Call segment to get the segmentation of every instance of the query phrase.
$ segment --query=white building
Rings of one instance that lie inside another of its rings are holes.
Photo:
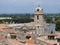
[[[0,20],[5,19],[13,19],[10,17],[0,17]]]

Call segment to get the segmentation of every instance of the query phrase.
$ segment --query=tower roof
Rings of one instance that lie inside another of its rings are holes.
[[[40,10],[44,10],[39,6],[35,8],[35,12],[38,8]]]

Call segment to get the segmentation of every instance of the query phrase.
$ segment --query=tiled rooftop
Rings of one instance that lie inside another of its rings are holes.
[[[36,39],[40,40],[49,44],[55,44],[56,42],[56,40],[53,40],[45,39],[46,36],[42,36],[44,37],[39,37]]]
[[[11,33],[15,33],[13,29],[9,29],[7,28],[5,29],[0,29],[0,32]]]
[[[35,40],[31,39],[28,39],[26,42],[30,44],[35,44]]]
[[[58,36],[55,37],[60,39],[60,33],[55,34]]]
[[[4,40],[8,42],[8,44],[15,45],[38,45],[34,42],[37,40],[31,39],[20,40],[19,38],[15,39],[12,39],[8,38]],[[9,34],[15,35],[15,31],[13,29],[7,28],[9,27],[5,24],[0,24],[0,32],[4,32],[4,34],[7,33],[11,33]],[[42,36],[43,37],[38,37],[37,39],[45,42],[49,44],[56,44],[57,43],[56,40],[53,40],[45,39],[46,36]],[[56,36],[56,38],[60,38],[60,33],[55,33],[57,34],[48,34],[47,36]],[[0,40],[3,39],[5,38],[2,36],[0,36]],[[27,36],[32,36],[32,34],[27,34]],[[20,42],[22,41],[26,43],[24,43]],[[39,43],[39,45],[40,45],[40,44]]]
[[[0,35],[0,40],[3,39],[4,39],[4,37]]]
[[[0,24],[0,28],[7,28],[7,25],[5,24]]]
[[[58,34],[48,34],[48,36],[56,36]]]
[[[10,43],[12,45],[36,45],[34,42],[34,40],[27,40],[27,42],[25,43],[21,43],[20,40],[14,39],[7,39],[8,43]]]

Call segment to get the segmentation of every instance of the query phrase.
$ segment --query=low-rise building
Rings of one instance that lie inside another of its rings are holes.
[[[38,37],[37,39],[41,45],[59,45],[60,43],[60,35],[59,37],[60,33],[59,35],[55,34],[50,34],[46,36]]]

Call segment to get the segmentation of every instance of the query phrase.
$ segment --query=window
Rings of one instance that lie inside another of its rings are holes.
[[[11,39],[16,39],[16,36],[15,35],[11,35]]]
[[[39,11],[39,9],[36,10]]]
[[[30,36],[26,36],[26,39],[30,39],[32,37]]]
[[[54,37],[56,36],[48,36],[48,39],[53,40],[54,40]]]
[[[56,45],[58,44],[53,44]]]
[[[39,20],[39,15],[37,15],[37,19]]]
[[[39,26],[38,27],[39,29]]]
[[[58,42],[60,42],[60,39],[57,39]]]

